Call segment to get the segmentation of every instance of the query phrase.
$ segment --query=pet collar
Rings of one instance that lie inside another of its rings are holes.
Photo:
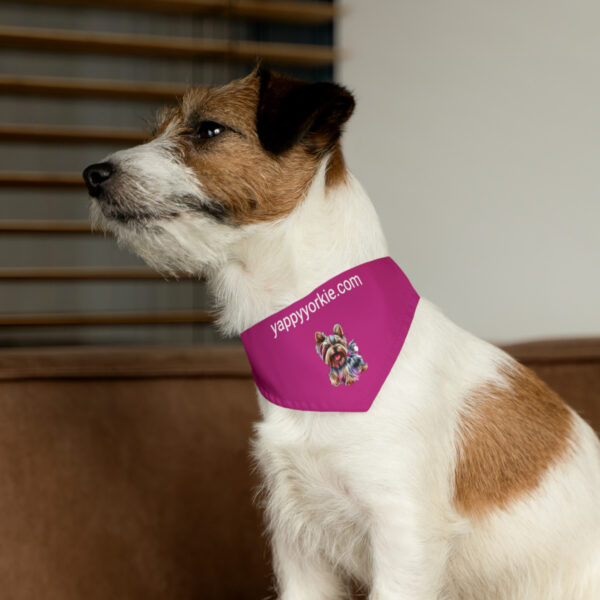
[[[264,397],[274,404],[296,410],[319,411],[363,412],[369,410],[401,350],[411,325],[419,297],[403,272],[389,256],[361,264],[330,279],[301,299],[242,332],[241,339],[250,362],[255,383]]]

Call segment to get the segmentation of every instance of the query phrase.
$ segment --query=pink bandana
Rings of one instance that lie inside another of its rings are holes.
[[[356,266],[327,281],[302,299],[242,332],[241,339],[250,362],[254,379],[260,391],[269,401],[280,406],[297,410],[320,411],[364,412],[370,408],[402,348],[413,318],[419,298],[406,276],[389,256]]]

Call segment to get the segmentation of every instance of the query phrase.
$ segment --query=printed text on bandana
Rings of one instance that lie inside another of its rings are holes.
[[[335,299],[359,286],[364,285],[357,274],[338,283],[333,287],[321,292],[316,292],[314,299],[308,302],[302,307],[293,311],[270,325],[274,335],[274,339],[277,339],[279,333],[282,332],[286,333],[300,325],[310,320],[310,314],[315,312]]]

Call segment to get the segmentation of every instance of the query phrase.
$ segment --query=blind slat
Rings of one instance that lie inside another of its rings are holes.
[[[167,276],[146,268],[129,268],[125,267],[113,268],[74,268],[70,267],[64,268],[10,268],[0,269],[0,281],[44,281],[49,280],[66,281],[89,280],[93,281],[114,280],[165,280]],[[167,277],[171,280],[200,280],[200,278],[191,276],[187,274],[181,274],[176,277]]]
[[[259,57],[274,63],[303,66],[330,66],[337,57],[335,50],[328,46],[266,42],[223,40],[213,40],[159,36],[132,35],[35,28],[9,27],[0,27],[0,47],[29,50],[39,50],[82,53],[87,54],[115,54],[133,56],[141,56],[168,57],[186,59],[202,58],[216,60],[227,60],[243,62],[255,62]]]
[[[85,234],[94,233],[87,221],[57,221],[35,220],[12,220],[10,221],[0,221],[0,233],[33,234]]]
[[[177,324],[210,323],[215,321],[208,311],[196,310],[181,310],[177,311],[125,312],[95,313],[64,313],[8,314],[0,314],[0,326],[64,326],[131,325]]]
[[[167,83],[159,84],[147,82],[124,82],[107,80],[77,79],[53,77],[34,77],[6,75],[0,75],[0,93],[25,95],[88,98],[101,98],[130,99],[162,102],[174,100],[184,94],[187,86]]]
[[[149,138],[149,133],[137,130],[97,128],[32,126],[17,124],[0,124],[0,141],[30,142],[43,143],[83,143],[116,144],[137,144]]]
[[[50,187],[55,188],[83,188],[84,184],[81,173],[56,173],[52,172],[48,173],[26,172],[0,172],[0,187],[35,188],[46,188]]]
[[[227,18],[255,19],[308,24],[321,24],[331,22],[337,15],[339,11],[331,4],[319,2],[307,2],[251,0],[22,0],[32,4],[43,4],[127,9],[148,12],[160,12],[176,14],[188,14],[203,15]]]

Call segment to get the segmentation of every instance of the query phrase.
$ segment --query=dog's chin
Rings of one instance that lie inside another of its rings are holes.
[[[161,219],[152,218],[148,215],[137,215],[125,212],[111,206],[103,204],[96,199],[92,199],[90,205],[90,218],[92,230],[110,233],[116,236],[118,240],[122,240],[124,236],[133,235],[143,229],[147,230],[157,226]]]
[[[209,217],[186,212],[170,215],[128,215],[128,218],[113,218],[107,215],[98,201],[92,200],[90,207],[90,216],[93,230],[106,232],[114,235],[120,245],[132,251],[145,261],[150,267],[164,274],[175,275],[184,273],[194,275],[205,275],[217,264],[222,263],[222,257],[235,229],[215,223]]]
[[[113,233],[117,223],[113,220],[105,216],[97,200],[93,198],[90,198],[90,203],[89,208],[91,225],[93,230]]]
[[[96,200],[92,199],[90,206],[90,217],[92,230],[113,234],[120,246],[125,247],[139,256],[152,268],[162,273],[172,275],[183,272],[191,272],[190,258],[185,255],[184,251],[173,252],[179,246],[174,239],[168,240],[171,236],[165,231],[165,225],[169,219],[142,214],[138,215],[120,212],[114,209],[104,207]]]

